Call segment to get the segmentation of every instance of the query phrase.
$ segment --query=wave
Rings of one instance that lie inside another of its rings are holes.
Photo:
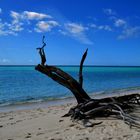
[[[31,98],[33,97],[27,98],[26,100],[24,99],[23,101],[22,99],[20,100],[8,101],[4,102],[6,101],[1,101],[0,103],[0,107],[8,106],[13,105],[21,105],[33,103],[39,103],[44,102],[55,101],[60,100],[71,99],[74,97],[70,96],[67,96],[63,97],[47,97],[37,98],[39,99],[35,98]]]
[[[102,91],[90,94],[92,97],[97,98],[111,97],[116,96],[127,95],[132,94],[136,94],[134,93],[140,94],[140,87],[139,86],[137,87],[131,87],[118,89],[110,90]]]
[[[72,99],[75,97],[71,96],[51,96],[49,97],[40,97],[36,98],[32,97],[26,97],[26,100],[25,98],[23,99],[19,99],[21,100],[17,99],[16,101],[16,99],[9,101],[1,101],[0,103],[0,107],[8,106],[13,105],[22,105],[26,104],[39,103],[44,102],[55,101],[59,101],[68,99]],[[140,93],[140,87],[128,87],[130,88],[126,88],[111,90],[102,91],[91,93],[88,94],[93,98],[97,99],[107,97],[116,96],[125,95],[137,93]]]

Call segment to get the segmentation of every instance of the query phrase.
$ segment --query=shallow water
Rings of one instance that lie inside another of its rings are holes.
[[[11,104],[19,104],[27,102],[37,102],[47,100],[54,100],[62,98],[65,98],[73,96],[69,90],[58,84],[46,76],[34,70],[34,66],[0,66],[0,104],[1,106]],[[140,89],[140,67],[93,67],[89,66],[91,67],[84,67],[83,73],[84,77],[84,87],[86,91],[90,94],[113,94],[119,91],[126,90]],[[77,80],[78,76],[79,67],[66,66],[62,66],[59,68],[61,68],[73,76],[74,76]]]

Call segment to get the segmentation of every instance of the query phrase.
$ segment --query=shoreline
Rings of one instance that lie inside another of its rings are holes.
[[[66,98],[62,98],[54,100],[44,101],[31,102],[27,102],[16,104],[12,104],[8,105],[0,106],[0,113],[3,112],[7,112],[21,110],[28,110],[40,108],[46,108],[52,106],[57,106],[61,105],[70,104],[68,103],[76,104],[76,100],[75,97],[68,97]],[[130,90],[122,89],[121,90],[117,90],[113,92],[98,92],[90,94],[89,94],[91,98],[98,99],[110,97],[116,97],[124,95],[134,94],[136,93],[140,94],[140,89],[134,89]]]
[[[58,106],[67,104],[76,103],[76,100],[74,98],[70,98],[68,99],[52,100],[52,101],[34,102],[32,104],[32,102],[21,104],[9,105],[5,106],[1,106],[0,109],[0,113],[12,112],[16,111],[29,110],[41,108],[47,108],[53,106]]]
[[[131,127],[123,122],[125,121],[122,120],[109,117],[110,118],[98,118],[91,120],[93,123],[97,123],[102,122],[101,124],[93,126],[94,127],[84,127],[81,121],[75,122],[74,122],[69,118],[71,117],[63,117],[61,116],[65,115],[74,104],[75,103],[67,103],[65,104],[57,105],[45,107],[45,108],[41,107],[24,110],[18,110],[7,112],[0,112],[0,140],[139,140],[140,138],[140,129],[134,127],[130,128]],[[138,110],[138,114],[140,117],[140,110]]]

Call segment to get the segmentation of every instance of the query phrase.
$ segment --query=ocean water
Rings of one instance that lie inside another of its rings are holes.
[[[62,86],[58,84],[54,81],[34,69],[34,66],[0,66],[0,106],[2,106],[12,104],[18,104],[28,102],[37,102],[53,100],[71,97],[73,97],[73,95],[69,90]],[[113,94],[119,91],[124,90],[128,90],[140,89],[140,67],[91,67],[86,66],[83,70],[84,82],[84,88],[89,95],[100,94]],[[78,77],[79,66],[61,66],[60,68],[64,70],[77,79]]]

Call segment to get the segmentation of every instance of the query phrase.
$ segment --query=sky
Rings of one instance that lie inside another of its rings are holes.
[[[140,0],[66,0],[0,0],[0,65],[37,65],[40,61],[40,57],[36,48],[42,46],[42,36],[45,35],[45,41],[47,45],[45,49],[47,61],[47,64],[52,65],[79,65],[82,56],[85,50],[88,48],[88,53],[87,57],[85,61],[85,65],[102,65],[109,66],[107,65],[120,66],[140,66]]]

